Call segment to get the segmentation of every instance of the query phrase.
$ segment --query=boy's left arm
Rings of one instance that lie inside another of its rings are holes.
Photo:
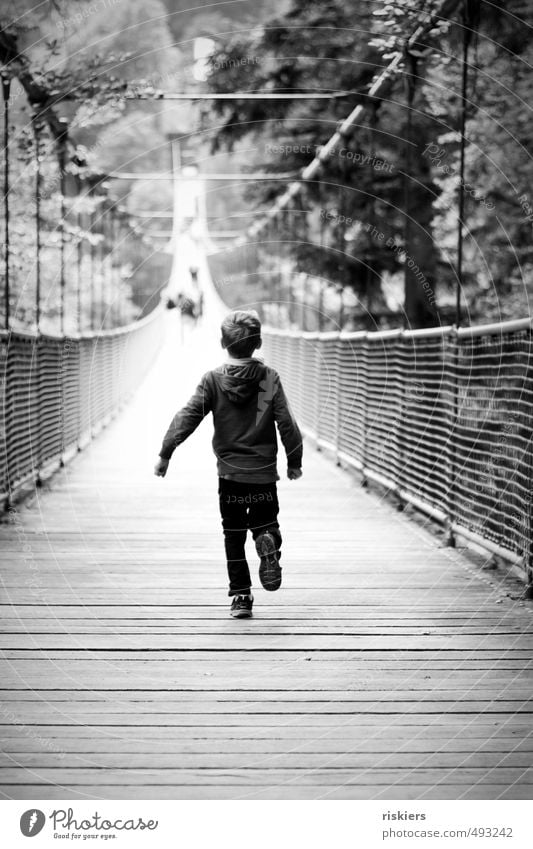
[[[163,477],[167,470],[169,461],[176,447],[191,435],[212,408],[211,394],[209,384],[209,373],[203,377],[191,398],[185,406],[175,414],[172,420],[163,440],[158,462],[155,468],[155,474]]]
[[[273,408],[274,416],[287,457],[289,473],[289,479],[296,479],[301,477],[302,454],[303,450],[301,433],[288,403],[279,375],[275,374],[275,388],[273,400]]]

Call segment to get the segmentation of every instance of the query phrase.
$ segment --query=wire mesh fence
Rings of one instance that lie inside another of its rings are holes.
[[[522,567],[530,583],[532,579],[533,386],[531,321],[526,320],[474,328],[435,328],[430,330],[311,334],[265,329],[264,350],[269,363],[279,370],[304,431],[322,447],[331,450],[339,461],[356,469],[448,526],[450,532],[462,535]]]
[[[120,408],[136,388],[153,361],[161,343],[163,312],[159,308],[143,320],[123,328],[82,336],[53,337],[33,333],[5,332],[0,334],[2,389],[0,401],[3,433],[0,443],[0,497],[4,502],[19,487],[27,482],[36,481],[51,467],[56,467],[86,443]]]

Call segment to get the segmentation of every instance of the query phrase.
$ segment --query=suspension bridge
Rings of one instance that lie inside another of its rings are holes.
[[[357,400],[354,393],[348,411],[335,412],[335,347],[362,341],[266,333],[267,358],[279,365],[307,434],[302,480],[279,483],[284,537],[284,584],[278,594],[263,592],[255,579],[256,608],[253,620],[230,619],[208,422],[176,453],[165,481],[151,476],[162,434],[175,409],[186,400],[199,375],[220,361],[218,325],[222,308],[204,256],[198,269],[206,299],[202,324],[181,336],[175,311],[158,311],[123,334],[109,332],[96,340],[73,340],[63,358],[63,398],[58,400],[46,381],[41,387],[40,418],[19,433],[22,454],[44,468],[57,447],[46,436],[46,423],[61,407],[64,430],[79,440],[93,416],[108,416],[152,361],[152,367],[131,401],[88,446],[22,503],[11,503],[2,526],[2,738],[0,791],[5,798],[461,798],[528,798],[531,792],[531,651],[533,644],[531,606],[523,600],[523,582],[503,570],[486,570],[490,559],[447,546],[418,519],[407,518],[381,490],[360,487],[360,478],[334,464],[335,440],[322,430],[349,431]],[[324,398],[302,365],[306,347],[322,356],[320,345],[332,348],[319,367]],[[386,448],[375,460],[386,464],[399,439],[389,421],[389,437],[373,434]],[[39,348],[35,365],[40,380],[51,353]],[[79,398],[72,395],[73,371],[87,381]],[[371,456],[359,467],[372,480]],[[90,344],[89,367],[85,375],[83,346]],[[385,340],[365,340],[383,353]],[[25,339],[12,338],[8,346],[24,346]],[[189,259],[178,249],[183,272]],[[18,399],[29,416],[33,404]]]
[[[288,188],[245,233],[220,232],[232,245],[219,251],[210,239],[201,174],[174,180],[174,212],[139,212],[139,216],[173,217],[173,232],[161,231],[174,257],[168,294],[178,290],[194,265],[204,300],[204,314],[196,326],[159,305],[142,319],[118,328],[100,329],[91,302],[89,331],[81,326],[82,273],[77,288],[77,325],[67,296],[65,172],[61,169],[60,280],[60,335],[41,331],[37,284],[36,328],[24,330],[9,321],[9,250],[5,250],[5,330],[0,333],[3,435],[0,445],[0,494],[5,510],[0,526],[2,583],[0,795],[12,799],[526,799],[533,789],[532,690],[532,396],[530,318],[484,326],[350,333],[295,330],[294,305],[276,297],[276,284],[287,272],[282,263],[284,221],[304,182],[317,181],[332,151],[360,121],[364,106],[357,106],[300,176],[282,175]],[[264,328],[264,359],[278,369],[305,436],[303,479],[279,483],[284,544],[282,589],[265,594],[254,575],[254,619],[230,619],[209,421],[176,453],[165,481],[152,472],[168,420],[189,396],[201,374],[221,361],[218,324],[244,282],[261,273],[260,236],[275,256],[272,303],[264,305],[252,285],[248,305],[282,321]],[[116,220],[97,220],[98,195],[93,210],[77,212],[77,232],[90,231],[91,294],[96,254],[116,237]],[[397,53],[368,91],[372,97],[385,94],[403,60]],[[415,49],[434,22],[417,27],[406,48]],[[468,43],[463,60],[463,143]],[[36,225],[39,232],[39,155],[36,168]],[[136,175],[126,170],[106,177],[131,180]],[[6,178],[5,217],[9,221],[9,192]],[[64,163],[66,135],[58,134]],[[193,225],[184,231],[184,206]],[[305,328],[306,303],[297,304]],[[448,15],[459,3],[445,2]]]

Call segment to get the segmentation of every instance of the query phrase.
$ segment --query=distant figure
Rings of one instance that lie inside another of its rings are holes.
[[[191,278],[192,289],[195,295],[195,302],[194,313],[195,319],[201,318],[203,314],[203,304],[204,298],[202,290],[200,289],[198,277],[198,267],[193,265],[189,267],[189,271]]]
[[[198,298],[195,305],[195,314],[197,319],[201,318],[203,314],[204,297],[203,292],[200,291]]]
[[[287,456],[289,480],[296,480],[302,476],[302,440],[299,428],[291,413],[278,373],[251,355],[261,347],[261,324],[256,311],[235,311],[223,320],[221,346],[228,351],[228,362],[203,376],[194,394],[184,408],[175,415],[166,433],[154,473],[164,478],[174,449],[189,437],[208,413],[212,411],[214,423],[213,449],[216,456],[219,479],[219,504],[224,535],[231,604],[230,615],[236,618],[252,617],[253,598],[250,573],[245,553],[247,530],[251,531],[260,560],[259,575],[262,586],[269,591],[276,591],[281,585],[280,547],[282,540],[277,518],[279,509],[276,483],[278,479],[276,424]]]
[[[195,301],[189,296],[183,293],[179,293],[176,306],[177,306],[183,316],[187,316],[191,318],[195,321],[196,320],[195,309]]]

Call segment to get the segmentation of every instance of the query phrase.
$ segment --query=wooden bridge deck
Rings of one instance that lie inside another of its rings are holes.
[[[2,745],[0,791],[6,798],[427,798],[530,798],[532,789],[532,607],[510,597],[518,585],[493,577],[438,541],[307,447],[304,479],[280,484],[284,546],[284,585],[278,594],[266,593],[257,585],[255,619],[241,622],[230,619],[208,422],[176,455],[165,481],[152,477],[152,464],[168,419],[206,366],[207,354],[193,338],[181,358],[171,346],[132,404],[79,458],[52,481],[33,502],[20,507],[0,529],[2,578]]]

